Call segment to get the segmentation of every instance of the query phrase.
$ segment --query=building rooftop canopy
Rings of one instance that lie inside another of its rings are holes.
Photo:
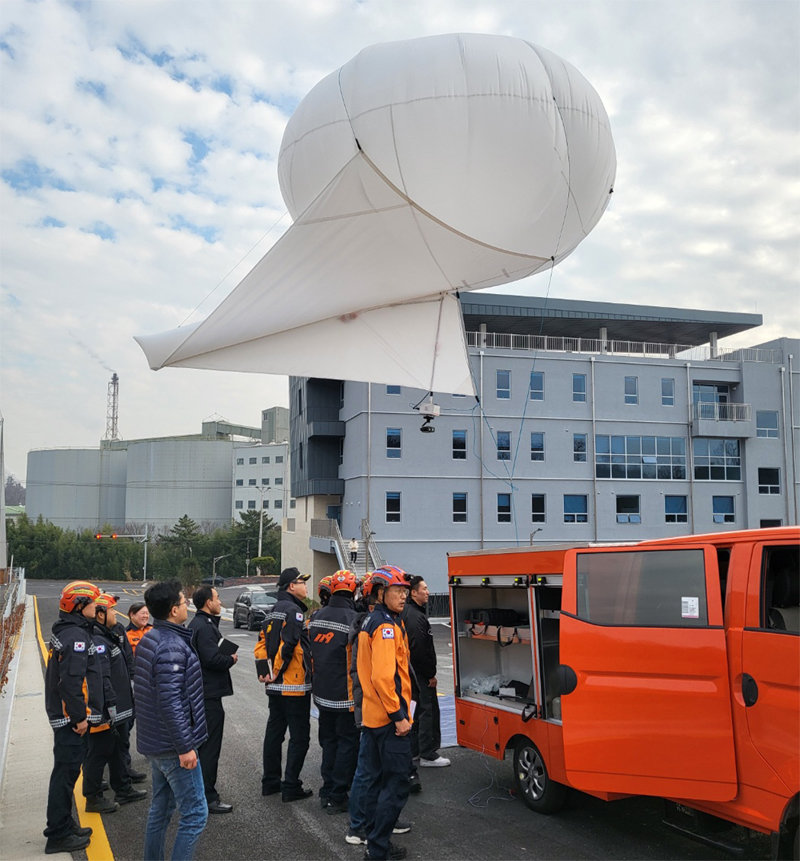
[[[740,313],[603,302],[509,295],[485,292],[470,292],[459,295],[466,331],[477,331],[482,323],[489,332],[576,338],[597,338],[600,328],[607,327],[607,335],[610,340],[670,343],[693,346],[707,343],[713,331],[719,339],[760,326],[763,320],[761,315]]]

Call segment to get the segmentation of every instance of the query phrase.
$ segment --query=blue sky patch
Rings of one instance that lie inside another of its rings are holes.
[[[195,165],[202,161],[210,149],[207,141],[195,132],[188,131],[183,134],[183,140],[192,146],[193,154],[190,164]]]
[[[185,230],[199,236],[209,243],[214,243],[219,237],[219,231],[216,227],[210,226],[201,226],[190,222],[181,215],[175,215],[170,218],[172,229],[180,231]]]
[[[107,92],[105,84],[102,82],[86,80],[78,80],[75,87],[80,91],[86,92],[97,97],[103,102],[107,102]]]
[[[41,221],[41,227],[47,227],[62,228],[66,226],[66,223],[52,216],[45,216]]]
[[[74,191],[75,187],[56,175],[53,170],[41,166],[33,159],[24,159],[17,162],[15,167],[4,170],[0,175],[7,184],[17,191],[27,191],[45,187],[49,187],[65,191]]]
[[[111,226],[103,222],[97,221],[87,227],[81,228],[81,232],[95,235],[104,240],[114,241],[116,238],[116,233]]]

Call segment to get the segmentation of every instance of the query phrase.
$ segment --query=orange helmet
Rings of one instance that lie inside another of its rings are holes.
[[[331,592],[331,586],[332,576],[324,576],[319,582],[318,587],[318,594],[321,598],[325,594],[330,596]]]
[[[354,593],[357,587],[358,583],[357,579],[351,571],[347,570],[339,570],[330,577],[331,586],[330,587],[333,593],[344,590]]]
[[[410,577],[404,570],[392,565],[385,565],[373,572],[371,578],[372,588],[395,586],[393,585],[402,586],[410,589]]]
[[[119,600],[117,596],[102,592],[97,598],[95,602],[99,607],[107,608],[115,606]]]
[[[59,603],[59,609],[65,612],[70,613],[82,608],[86,605],[97,600],[102,591],[95,585],[87,581],[74,581],[66,586],[62,591]]]
[[[365,577],[361,583],[361,593],[364,598],[369,597],[372,587],[372,574],[370,571]]]

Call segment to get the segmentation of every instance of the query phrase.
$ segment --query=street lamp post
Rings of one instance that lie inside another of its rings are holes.
[[[232,554],[225,554],[220,556],[214,557],[212,563],[212,584],[215,582],[216,572],[215,568],[217,561],[226,558]]]
[[[258,551],[258,557],[261,558],[262,554],[263,523],[264,505],[264,493],[269,491],[271,488],[267,486],[256,487],[261,496],[261,506],[259,522]],[[260,564],[257,566],[257,570],[259,577],[261,574],[261,569]]]
[[[541,527],[534,529],[530,534],[530,545],[532,546],[534,543],[534,537],[538,532],[543,531]]]

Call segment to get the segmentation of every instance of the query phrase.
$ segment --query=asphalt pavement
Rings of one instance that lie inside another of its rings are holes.
[[[443,711],[443,754],[452,760],[451,767],[421,769],[423,792],[410,798],[403,816],[413,822],[412,832],[395,838],[416,859],[722,859],[728,856],[668,831],[661,823],[662,804],[657,799],[633,798],[608,804],[575,791],[559,815],[543,816],[531,813],[515,795],[510,758],[502,762],[455,746],[454,721],[451,708],[453,684],[449,626],[434,623]],[[221,633],[240,644],[239,659],[232,671],[235,695],[225,699],[226,723],[218,785],[223,800],[235,806],[232,814],[211,817],[195,853],[198,861],[265,859],[362,859],[364,849],[346,844],[347,815],[330,816],[320,809],[318,801],[320,751],[316,739],[316,721],[312,721],[312,742],[302,775],[306,786],[316,793],[308,800],[285,805],[278,796],[260,796],[261,749],[268,708],[263,686],[257,681],[253,654],[257,633],[233,629],[229,610],[223,614]],[[12,697],[8,754],[0,792],[0,858],[10,861],[42,857],[47,782],[52,764],[52,735],[44,715],[42,665],[32,612],[29,606],[16,675],[16,689],[6,695]],[[92,861],[140,861],[149,802],[128,805],[111,815],[88,814],[97,832],[85,854],[77,852],[74,858]],[[28,581],[28,595],[37,594],[44,639],[57,615],[57,596],[62,584],[45,581]],[[121,612],[142,594],[141,584],[115,584],[107,588],[122,597]],[[225,604],[230,609],[238,589],[229,586],[220,590]],[[132,747],[134,766],[147,771],[146,762]],[[763,844],[756,843],[748,857],[763,857]],[[83,798],[76,792],[78,809],[84,822]],[[138,786],[149,790],[150,780]]]

